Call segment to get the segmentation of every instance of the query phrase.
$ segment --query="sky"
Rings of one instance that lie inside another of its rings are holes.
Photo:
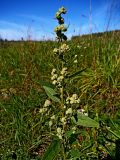
[[[12,40],[16,40],[21,39],[22,36],[24,39],[28,39],[28,37],[34,40],[49,39],[54,39],[55,35],[54,30],[54,28],[58,25],[56,20],[55,19],[55,14],[60,7],[64,6],[67,10],[67,14],[62,17],[64,17],[66,26],[69,26],[66,34],[69,38],[74,35],[79,35],[98,32],[102,32],[107,30],[111,30],[120,29],[120,0],[0,0],[0,38],[5,39]]]

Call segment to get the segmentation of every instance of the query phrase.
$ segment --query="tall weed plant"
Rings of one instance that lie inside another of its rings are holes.
[[[56,18],[58,22],[58,26],[54,29],[59,46],[53,50],[53,55],[54,53],[55,58],[59,60],[59,68],[53,68],[51,74],[51,79],[53,87],[50,87],[50,85],[43,85],[43,87],[48,97],[43,106],[40,110],[40,116],[43,117],[42,120],[49,129],[48,133],[53,139],[52,143],[43,157],[43,159],[47,159],[51,160],[55,158],[56,156],[56,159],[78,159],[83,156],[84,158],[83,151],[92,146],[94,149],[93,156],[97,157],[97,152],[96,152],[94,147],[97,145],[97,141],[92,145],[91,143],[89,147],[84,144],[85,148],[84,149],[80,142],[81,141],[79,138],[83,139],[82,133],[87,136],[88,141],[90,141],[92,135],[91,136],[85,131],[83,131],[83,127],[89,128],[90,127],[93,132],[93,133],[90,130],[90,134],[98,134],[97,133],[97,129],[99,128],[99,124],[96,120],[92,119],[89,117],[87,108],[81,108],[80,105],[81,100],[80,97],[79,93],[76,88],[76,92],[73,92],[69,93],[69,89],[70,85],[74,85],[73,83],[69,84],[73,78],[74,78],[83,72],[86,69],[79,70],[73,73],[70,72],[68,66],[69,59],[65,58],[68,57],[65,55],[70,54],[70,47],[67,43],[67,37],[65,34],[68,28],[66,27],[64,23],[64,19],[61,14],[66,14],[67,10],[63,7],[61,7],[56,14]],[[73,65],[78,62],[77,61],[77,56],[76,54],[73,58]]]

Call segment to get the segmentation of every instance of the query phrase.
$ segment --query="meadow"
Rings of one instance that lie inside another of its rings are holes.
[[[85,118],[85,124],[79,125],[75,134],[68,129],[67,130],[66,136],[69,141],[69,147],[62,153],[58,144],[57,139],[53,144],[53,138],[56,134],[49,123],[50,119],[43,115],[41,115],[40,111],[46,99],[52,100],[46,93],[45,86],[50,86],[54,88],[53,84],[51,82],[51,70],[56,67],[59,72],[61,69],[61,65],[53,52],[54,48],[59,46],[58,42],[49,41],[33,42],[35,41],[4,42],[0,42],[0,115],[1,122],[0,126],[1,130],[0,136],[1,142],[0,154],[1,160],[9,160],[13,159],[24,160],[44,159],[49,160],[56,159],[91,160],[116,159],[120,160],[120,82],[120,31],[113,31],[111,32],[107,32],[100,34],[93,34],[81,36],[75,36],[66,42],[70,47],[69,53],[65,55],[66,61],[66,65],[68,69],[68,74],[66,86],[67,90],[66,94],[70,94],[77,93],[80,99],[79,105],[77,105],[77,109],[83,109],[89,117],[88,122]],[[52,116],[54,111],[57,115],[58,109],[58,105],[56,99],[53,106],[51,107],[50,114]],[[99,128],[95,123],[95,122],[99,124]],[[59,97],[59,92],[56,96]],[[55,121],[60,121],[59,118]],[[89,120],[92,124],[88,123]],[[52,127],[55,128],[56,124]]]

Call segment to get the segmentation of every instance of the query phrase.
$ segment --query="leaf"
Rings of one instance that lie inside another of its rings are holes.
[[[97,127],[98,128],[99,127],[99,123],[92,119],[87,116],[83,115],[85,114],[77,113],[77,119],[78,117],[77,125],[80,125],[86,127]]]
[[[43,157],[42,160],[54,160],[56,158],[62,147],[61,148],[61,144],[60,140],[53,140],[51,144],[48,148]]]
[[[118,119],[114,122],[110,117],[110,121],[112,125],[112,127],[110,128],[108,128],[109,133],[110,132],[116,137],[120,139],[120,125],[118,120],[120,119]],[[117,122],[119,123],[116,123]]]
[[[54,89],[50,87],[44,85],[43,88],[45,89],[46,93],[53,95],[54,95],[58,94],[54,91]]]
[[[113,131],[109,129],[107,130],[110,132],[116,137],[120,139],[120,134],[119,130],[115,130]]]
[[[68,78],[73,78],[77,76],[81,73],[86,70],[86,68],[81,70],[80,70],[76,72],[71,75],[68,75]]]
[[[51,98],[53,101],[58,102],[60,103],[60,99],[56,96],[54,96],[58,94],[53,90],[55,89],[52,88],[47,86],[43,86],[43,87],[45,90],[45,91],[49,98]]]
[[[80,154],[81,155],[79,150],[77,149],[72,149],[71,152],[71,157],[77,159],[75,158],[80,158]]]
[[[69,138],[73,133],[73,130],[70,130],[65,133],[65,137]]]
[[[76,124],[76,120],[74,116],[71,117],[72,122]]]

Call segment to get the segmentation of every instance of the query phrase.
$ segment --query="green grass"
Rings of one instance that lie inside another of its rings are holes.
[[[58,61],[54,56],[52,52],[57,43],[48,41],[49,42],[4,42],[0,43],[0,109],[1,117],[0,115],[1,122],[0,126],[1,130],[0,132],[1,144],[0,155],[2,160],[11,160],[13,150],[17,156],[18,160],[29,160],[33,158],[40,159],[42,150],[47,148],[50,142],[49,134],[47,128],[43,129],[44,124],[41,124],[41,118],[39,114],[39,108],[43,105],[46,98],[47,97],[41,84],[41,81],[50,82],[50,76],[52,68],[60,68]],[[87,36],[73,38],[72,41],[68,41],[71,49],[70,53],[66,57],[70,60],[66,63],[69,68],[69,72],[74,72],[83,69],[87,69],[78,76],[72,79],[68,85],[69,91],[71,93],[75,92],[81,97],[81,106],[87,110],[91,117],[97,116],[96,118],[103,121],[114,130],[120,128],[120,94],[120,32],[111,32],[110,36],[105,33],[101,36]],[[92,141],[96,142],[95,135],[93,140],[92,140],[84,135],[89,134],[90,130],[83,129],[82,133],[81,148],[82,149],[87,146]],[[79,63],[72,65],[73,57],[77,54]],[[88,153],[95,151],[94,145],[92,148],[87,150]],[[115,146],[111,145],[110,150],[114,152]],[[91,134],[98,134],[97,132],[91,130]],[[110,135],[110,138],[115,139],[115,137]],[[97,138],[101,140],[99,134]],[[36,151],[38,155],[34,154]]]

